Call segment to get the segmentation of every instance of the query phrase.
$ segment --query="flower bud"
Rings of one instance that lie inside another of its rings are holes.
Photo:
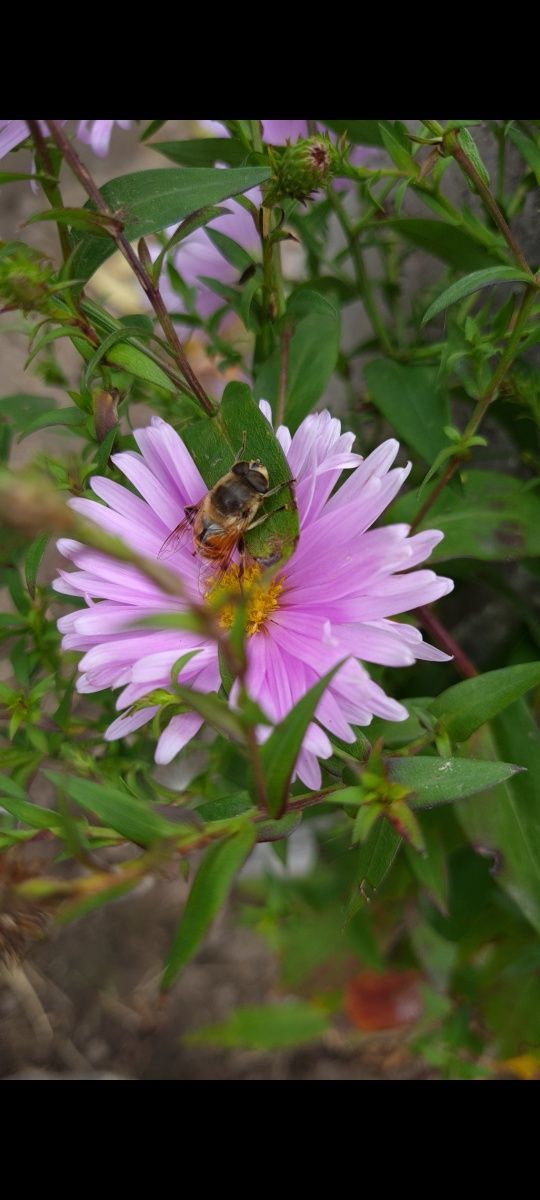
[[[313,191],[322,187],[331,180],[339,165],[340,156],[326,135],[317,135],[306,139],[299,139],[295,145],[287,145],[279,157],[273,151],[271,157],[274,168],[274,176],[266,192],[265,203],[268,207],[287,196],[303,201],[310,199]]]
[[[37,251],[23,243],[13,243],[9,248],[4,246],[0,258],[0,299],[4,300],[7,306],[20,308],[25,312],[46,311],[49,299],[49,284],[54,273],[53,265],[49,262]]]
[[[94,392],[92,399],[96,434],[98,442],[102,443],[110,431],[118,426],[118,406],[120,395],[116,388],[109,391],[104,391]]]

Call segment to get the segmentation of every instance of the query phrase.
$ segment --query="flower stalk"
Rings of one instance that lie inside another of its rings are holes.
[[[181,344],[172,321],[168,313],[158,286],[153,280],[122,231],[112,226],[110,233],[124,257],[131,267],[155,312],[163,330],[173,358],[195,397],[207,415],[213,416],[218,409],[206,392],[192,368]],[[98,211],[107,216],[114,217],[86,167],[75,150],[54,121],[47,121],[48,128],[61,153],[84,188]]]

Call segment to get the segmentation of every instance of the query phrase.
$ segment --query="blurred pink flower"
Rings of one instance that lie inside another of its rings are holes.
[[[78,121],[77,136],[81,141],[90,145],[96,155],[103,157],[108,153],[112,128],[116,124],[125,129],[130,128],[131,121]],[[18,120],[16,121],[0,121],[0,159],[15,148],[29,136],[27,121]],[[43,135],[48,136],[48,129],[44,122],[39,122]],[[64,126],[67,120],[61,120],[57,123]]]
[[[6,121],[0,120],[0,159],[28,138],[30,134],[27,122],[24,120],[16,120]],[[48,137],[48,128],[43,121],[38,121],[43,135]],[[65,119],[57,123],[61,125],[67,124]]]
[[[82,142],[90,145],[93,151],[97,156],[104,157],[108,154],[113,127],[117,125],[127,131],[131,126],[131,120],[85,120],[78,123],[77,136]]]
[[[225,215],[210,221],[206,227],[195,231],[180,244],[173,258],[174,264],[185,283],[196,290],[196,307],[201,317],[208,317],[224,304],[224,300],[200,280],[200,276],[208,276],[228,285],[236,284],[240,275],[238,269],[228,262],[208,238],[205,229],[215,229],[233,239],[255,258],[260,257],[260,238],[252,217],[237,201],[231,198],[224,202],[224,207],[230,210],[230,215]],[[183,311],[184,305],[170,285],[164,272],[162,290],[170,311]],[[259,207],[262,199],[260,189],[256,188],[246,193],[247,198]]]
[[[370,678],[363,662],[402,667],[421,659],[444,662],[448,656],[425,643],[416,627],[389,618],[437,599],[452,590],[453,582],[428,570],[411,570],[428,557],[443,535],[434,529],[410,536],[407,524],[370,528],[397,494],[411,467],[390,469],[400,446],[394,439],[385,442],[364,460],[352,452],[354,434],[341,432],[341,424],[326,411],[306,417],[293,437],[283,425],[276,433],[295,479],[301,530],[298,548],[264,592],[260,587],[247,644],[249,693],[273,723],[282,719],[318,678],[343,659],[348,658],[321,699],[296,764],[296,774],[310,789],[321,786],[320,760],[333,754],[326,730],[351,744],[356,738],[352,726],[368,726],[374,715],[393,721],[406,719],[407,711]],[[153,704],[132,712],[129,708],[155,688],[169,688],[171,668],[183,652],[198,651],[181,670],[181,682],[211,693],[221,688],[217,644],[200,635],[167,629],[132,629],[135,620],[185,608],[183,602],[165,595],[133,566],[117,562],[72,540],[59,541],[59,551],[79,569],[60,572],[55,589],[84,600],[87,605],[59,619],[64,649],[82,651],[78,689],[81,693],[121,687],[116,708],[123,710],[104,735],[109,741],[126,736],[148,722],[159,709]],[[185,445],[170,425],[155,416],[148,427],[134,432],[141,454],[128,451],[113,456],[113,460],[142,498],[111,480],[96,476],[90,483],[101,503],[85,499],[71,499],[72,508],[145,554],[155,558],[168,532],[177,525],[185,505],[199,502],[208,490]],[[202,726],[202,718],[189,711],[173,717],[159,737],[155,756],[157,763],[169,763]],[[180,577],[189,596],[200,602],[200,564],[187,540],[167,563]],[[343,468],[351,472],[338,491],[334,490]],[[260,741],[269,735],[268,725],[257,730]],[[260,407],[270,421],[270,406],[261,400]],[[234,707],[238,691],[234,683],[229,702]],[[257,567],[253,567],[250,585],[256,587]]]

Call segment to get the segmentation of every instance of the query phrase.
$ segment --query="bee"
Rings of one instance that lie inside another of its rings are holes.
[[[218,480],[198,503],[184,507],[184,518],[165,540],[158,553],[158,558],[167,557],[179,548],[186,534],[191,531],[194,549],[193,554],[198,554],[211,567],[217,583],[229,566],[234,551],[238,548],[242,556],[240,575],[243,571],[245,549],[244,534],[264,522],[270,514],[258,515],[264,500],[295,482],[291,479],[270,489],[268,468],[258,459],[245,460],[241,457],[245,448],[245,434],[241,449],[229,472]],[[277,549],[271,560],[276,562],[280,554]],[[271,565],[270,560],[260,560],[263,566]]]

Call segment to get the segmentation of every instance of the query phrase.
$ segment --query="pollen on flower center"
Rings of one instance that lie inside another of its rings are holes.
[[[231,564],[217,584],[213,582],[206,594],[206,598],[219,603],[219,598],[229,593],[238,594],[242,592],[247,601],[246,633],[249,638],[259,631],[269,616],[278,606],[278,598],[283,588],[283,578],[275,578],[265,585],[260,585],[257,581],[262,574],[261,567],[254,562],[245,569],[241,581],[238,564]],[[221,606],[219,613],[219,624],[221,628],[228,629],[232,626],[236,610],[233,602]]]

